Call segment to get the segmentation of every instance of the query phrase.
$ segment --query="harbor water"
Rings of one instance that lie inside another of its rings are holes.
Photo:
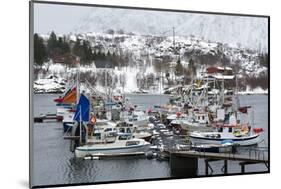
[[[63,140],[64,135],[61,122],[34,123],[33,128],[33,158],[32,169],[33,185],[38,185],[70,184],[79,183],[115,181],[143,179],[172,178],[168,161],[159,161],[156,159],[149,160],[144,157],[124,157],[96,160],[89,160],[75,159],[73,154],[69,150],[69,140]],[[268,95],[246,95],[239,97],[241,105],[250,105],[253,107],[254,127],[260,127],[265,130],[261,135],[262,142],[258,146],[268,147]],[[169,96],[163,95],[150,95],[126,95],[132,104],[136,104],[139,109],[148,110],[152,105],[167,104]],[[39,116],[40,114],[55,113],[56,107],[53,99],[58,97],[58,95],[44,94],[36,94],[33,99],[34,105],[34,116]],[[261,164],[247,165],[246,172],[250,172],[267,171],[265,165]],[[228,168],[228,173],[240,173],[240,169],[239,162],[233,162],[229,161]],[[224,163],[219,161],[210,163],[214,171],[213,174],[222,174],[221,169]],[[204,160],[199,159],[199,166],[198,175],[204,175],[205,169]],[[165,143],[166,140],[175,141],[177,137],[170,136],[159,139]]]

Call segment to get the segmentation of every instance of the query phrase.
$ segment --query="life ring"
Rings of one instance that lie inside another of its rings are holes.
[[[90,120],[91,123],[94,124],[96,123],[96,117],[94,116],[92,116]]]

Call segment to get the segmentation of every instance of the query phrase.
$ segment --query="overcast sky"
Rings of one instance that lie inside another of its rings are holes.
[[[50,4],[43,4],[35,3],[34,6],[34,32],[39,33],[45,34],[48,33],[53,30],[57,32],[58,33],[70,33],[79,22],[79,20],[83,17],[90,11],[91,7],[77,6]]]

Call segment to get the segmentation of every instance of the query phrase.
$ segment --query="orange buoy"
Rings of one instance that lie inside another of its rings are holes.
[[[259,133],[265,130],[262,129],[264,128],[253,128],[253,130],[255,133]]]
[[[96,123],[96,117],[94,116],[92,116],[90,120],[91,123],[94,124]]]

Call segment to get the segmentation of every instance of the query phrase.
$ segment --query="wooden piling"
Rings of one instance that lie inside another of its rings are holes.
[[[171,174],[176,177],[196,177],[197,175],[198,166],[198,162],[197,158],[191,157],[185,157],[177,156],[176,154],[170,153],[170,162]]]

